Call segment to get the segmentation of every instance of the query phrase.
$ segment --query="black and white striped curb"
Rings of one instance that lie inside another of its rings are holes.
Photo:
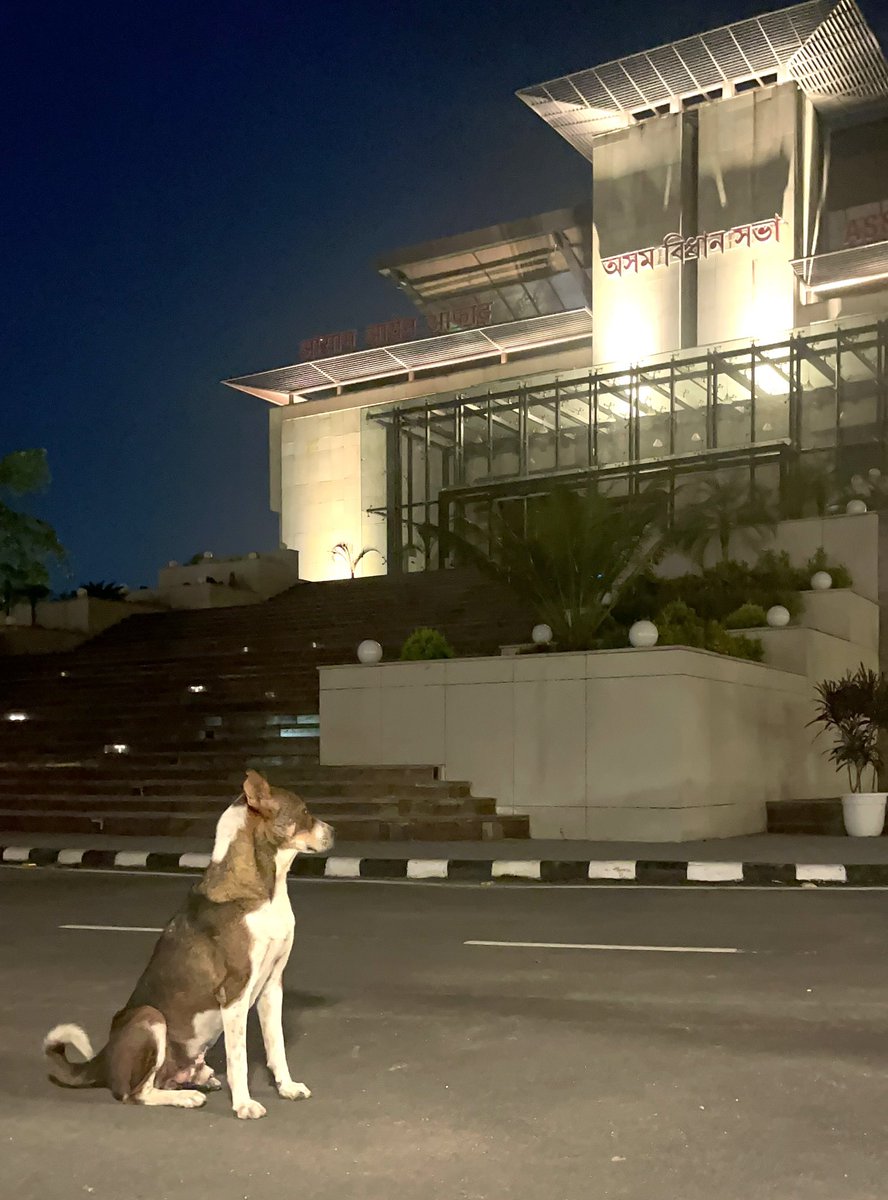
[[[559,884],[629,884],[671,886],[691,885],[816,886],[888,887],[888,864],[837,864],[630,860],[592,860],[405,858],[319,856],[297,858],[290,869],[291,876],[307,878],[403,880],[437,882],[507,883],[513,881]],[[38,848],[14,845],[0,848],[0,863],[7,865],[158,872],[193,872],[205,870],[210,860],[209,853],[178,853],[131,850]]]

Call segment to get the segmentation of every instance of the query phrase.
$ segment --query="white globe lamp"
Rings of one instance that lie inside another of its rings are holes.
[[[851,515],[864,515],[867,511],[867,506],[864,500],[860,498],[856,498],[849,501],[846,506],[846,514]]]
[[[774,628],[782,628],[789,624],[791,617],[788,609],[781,605],[775,605],[767,611],[766,618],[768,626]]]
[[[817,571],[812,576],[810,582],[812,590],[821,591],[829,590],[832,586],[832,576],[826,571]]]
[[[367,639],[361,642],[357,649],[357,656],[359,661],[363,664],[368,665],[377,664],[382,660],[383,654],[383,648],[377,641]]]
[[[656,645],[659,635],[658,629],[653,622],[646,620],[635,621],[629,630],[629,640],[632,646],[638,648],[649,648]]]
[[[546,624],[538,624],[534,626],[531,636],[533,643],[539,646],[547,645],[551,643],[553,635],[551,627]]]

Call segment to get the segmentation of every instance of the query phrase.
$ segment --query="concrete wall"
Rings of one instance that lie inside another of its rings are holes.
[[[593,249],[594,359],[596,364],[628,362],[680,347],[680,272],[677,265],[608,276],[602,265],[602,260],[660,244],[668,233],[682,229],[681,159],[682,155],[682,116],[675,113],[596,139],[593,166]]]
[[[333,546],[344,541],[358,553],[363,547],[363,526],[361,448],[362,411],[357,408],[305,416],[294,406],[291,416],[287,410],[280,425],[281,437],[280,485],[281,489],[281,540],[290,548],[299,551],[302,577],[308,581],[343,577],[346,573],[332,557]],[[366,559],[361,573],[379,570],[379,559],[374,564]]]
[[[256,558],[242,557],[204,559],[197,563],[162,568],[158,574],[157,593],[162,597],[185,586],[202,586],[200,580],[210,577],[227,586],[231,575],[235,577],[237,587],[253,594],[258,598],[266,600],[300,581],[300,557],[291,549],[256,554]]]
[[[707,256],[698,262],[698,340],[701,345],[749,338],[774,339],[792,328],[796,287],[790,261],[797,255],[795,230],[797,162],[797,134],[800,106],[806,103],[795,84],[785,84],[747,93],[699,108],[698,226],[701,232],[728,229],[781,216],[777,238]]]
[[[441,767],[448,778],[471,780],[475,795],[496,797],[499,811],[530,815],[532,837],[675,840],[763,831],[766,801],[791,796],[838,792],[840,786],[829,779],[804,727],[810,702],[808,682],[802,676],[693,650],[672,647],[639,650],[321,669],[322,760],[329,764],[429,764]]]
[[[86,596],[76,596],[66,600],[42,600],[36,607],[36,625],[43,629],[95,635],[133,614],[134,608],[122,600],[110,600]],[[26,627],[31,625],[31,610],[29,604],[20,604],[14,607],[12,614],[17,626]],[[150,607],[145,611],[156,611],[156,607]]]
[[[757,664],[679,647],[413,663],[321,668],[321,761],[333,765],[429,765],[439,767],[447,778],[471,781],[475,795],[495,797],[500,812],[529,814],[533,837],[676,840],[757,832],[765,828],[765,806],[770,800],[828,797],[845,791],[845,782],[827,763],[807,724],[814,712],[813,682],[878,662],[878,609],[874,603],[847,591],[806,594],[803,626],[761,631],[770,663]]]

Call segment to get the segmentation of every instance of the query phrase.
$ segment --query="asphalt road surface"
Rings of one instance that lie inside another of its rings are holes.
[[[0,1195],[18,1200],[284,1200],[483,1200],[883,1200],[888,1193],[888,892],[594,889],[306,882],[291,887],[300,928],[285,982],[285,1023],[293,1075],[313,1088],[313,1099],[299,1103],[278,1100],[266,1076],[257,1029],[251,1031],[252,1094],[269,1108],[261,1122],[237,1122],[220,1092],[198,1111],[117,1105],[106,1091],[65,1091],[48,1084],[40,1055],[41,1036],[57,1021],[80,1022],[98,1045],[150,952],[154,935],[131,928],[161,926],[192,882],[186,879],[0,868]],[[562,945],[474,945],[470,942],[558,943]]]

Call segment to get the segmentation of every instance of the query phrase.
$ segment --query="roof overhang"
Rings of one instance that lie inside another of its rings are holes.
[[[808,0],[802,3],[534,86],[519,91],[517,96],[585,156],[591,158],[593,140],[600,135],[624,127],[638,119],[732,93],[737,86],[762,81],[795,81],[821,113],[842,115],[888,97],[888,64],[876,37],[855,0]]]
[[[849,247],[835,251],[794,260],[791,265],[796,275],[806,288],[817,296],[827,298],[858,287],[888,286],[888,239],[868,245]]]
[[[226,385],[278,405],[285,405],[321,393],[340,393],[347,387],[400,378],[413,379],[418,373],[444,369],[450,366],[466,366],[494,358],[506,362],[511,355],[551,347],[590,338],[592,334],[592,312],[585,307],[576,310],[416,340],[385,348],[359,351],[354,353],[290,366],[223,381]]]

